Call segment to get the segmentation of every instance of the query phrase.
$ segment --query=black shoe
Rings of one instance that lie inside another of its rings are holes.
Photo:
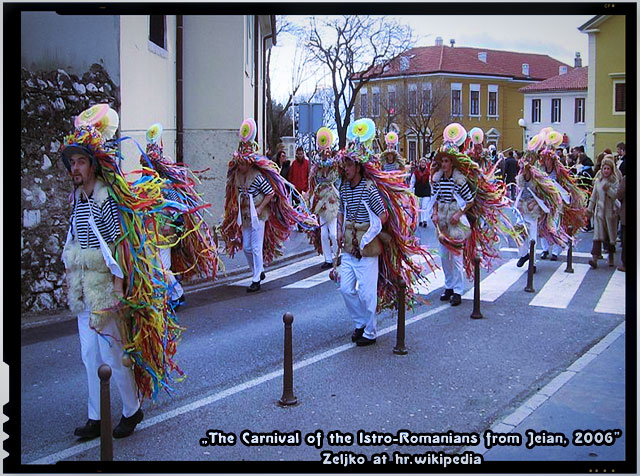
[[[537,268],[534,264],[533,269],[533,274],[536,274]]]
[[[456,293],[453,293],[450,300],[451,306],[456,306],[461,304],[461,295]]]
[[[356,345],[359,346],[368,346],[376,343],[376,339],[375,338],[371,339],[369,339],[363,336],[360,336],[356,341]]]
[[[101,430],[101,424],[100,420],[96,420],[88,419],[86,423],[83,427],[78,427],[74,429],[74,435],[82,439],[91,439],[100,436]]]
[[[547,251],[543,251],[540,257],[540,259],[547,260],[549,256],[549,252]]]
[[[364,327],[362,328],[356,328],[353,332],[351,336],[351,338],[352,342],[356,342],[359,338],[363,336],[364,331]]]
[[[520,257],[517,263],[517,267],[522,267],[529,259],[529,255],[528,253],[524,256]]]
[[[260,277],[260,281],[264,280],[266,276],[265,272],[263,272],[265,271],[261,272]]]
[[[319,267],[324,270],[324,269],[328,269],[332,268],[333,264],[329,262],[325,262]]]
[[[178,299],[170,301],[169,304],[174,310],[179,307],[185,305],[186,305],[186,300],[183,293]]]
[[[558,255],[554,254],[552,254],[550,260],[551,261],[558,261]]]
[[[449,301],[453,294],[453,289],[445,289],[444,293],[440,296],[440,300],[443,301]]]
[[[139,408],[136,413],[129,417],[122,416],[120,422],[114,429],[112,434],[114,438],[121,438],[126,437],[132,434],[136,427],[142,420],[144,416],[143,412],[141,408]]]
[[[246,290],[248,293],[255,292],[259,291],[261,287],[260,284],[260,282],[252,282],[250,286]]]

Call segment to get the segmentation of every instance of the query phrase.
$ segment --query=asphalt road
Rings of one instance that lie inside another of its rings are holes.
[[[242,283],[231,283],[187,294],[188,305],[179,311],[180,322],[187,328],[178,350],[178,362],[187,377],[171,395],[163,394],[156,403],[144,403],[145,419],[130,438],[114,441],[114,459],[130,461],[320,461],[322,451],[350,451],[370,457],[379,452],[415,453],[417,448],[398,445],[329,445],[326,436],[332,431],[356,434],[358,430],[395,434],[401,428],[417,433],[431,432],[481,433],[501,417],[515,409],[624,320],[624,303],[612,312],[595,312],[614,274],[614,268],[585,269],[587,258],[574,257],[575,275],[563,274],[564,262],[538,261],[534,284],[537,293],[525,293],[526,273],[522,273],[492,302],[482,302],[483,319],[471,320],[472,301],[466,298],[461,306],[452,307],[437,300],[442,289],[431,289],[414,311],[407,312],[406,342],[408,355],[394,355],[396,317],[387,311],[379,316],[380,335],[376,345],[359,349],[349,341],[353,327],[335,283],[327,280],[303,289],[304,280],[319,275],[322,257],[302,258],[280,270],[270,270],[259,294],[247,294]],[[21,460],[23,464],[99,460],[99,440],[78,444],[72,429],[86,420],[86,383],[74,320],[22,331],[21,384]],[[244,431],[312,434],[321,429],[325,437],[323,449],[303,444],[296,446],[248,446],[240,442],[233,445],[200,446],[209,429],[239,436]],[[282,315],[288,311],[294,315],[293,331],[294,391],[300,403],[284,409],[276,404],[282,393],[283,329]],[[493,271],[511,273],[516,252],[504,251]],[[112,388],[112,409],[114,425],[119,419],[121,406],[117,392]],[[462,446],[432,445],[419,450],[458,452]],[[590,235],[584,234],[576,252],[590,250]],[[568,306],[557,308],[548,306],[569,292]],[[420,231],[423,242],[434,244],[432,228]],[[552,297],[535,301],[537,295]]]

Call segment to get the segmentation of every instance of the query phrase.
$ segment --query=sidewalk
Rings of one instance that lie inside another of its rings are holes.
[[[240,251],[232,258],[222,252],[220,257],[224,267],[224,272],[219,269],[214,283],[207,281],[183,285],[187,299],[190,292],[200,290],[204,288],[215,287],[225,284],[231,281],[239,280],[251,276],[244,252]],[[276,269],[302,257],[316,254],[306,235],[302,233],[294,231],[284,245],[283,250],[283,255],[272,262],[264,271],[268,273],[270,269]],[[72,320],[76,317],[67,309],[59,311],[36,313],[22,313],[21,318],[21,329],[27,329],[63,321]]]

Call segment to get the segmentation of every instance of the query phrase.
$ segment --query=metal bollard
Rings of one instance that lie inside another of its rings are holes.
[[[101,461],[113,461],[112,431],[110,399],[110,378],[112,374],[111,367],[107,364],[101,364],[98,370],[98,374],[100,381],[100,415],[101,425],[100,429]]]
[[[297,399],[293,393],[293,373],[292,350],[292,323],[294,319],[291,313],[288,312],[283,315],[284,329],[284,364],[283,387],[283,393],[281,399],[277,402],[281,406],[288,406],[297,404]]]
[[[406,355],[408,351],[405,346],[405,302],[406,282],[399,282],[398,285],[399,289],[398,304],[398,312],[397,335],[396,345],[393,349],[393,353],[399,355]]]
[[[567,256],[567,265],[565,271],[567,273],[574,273],[574,270],[572,266],[572,246],[573,242],[572,238],[569,242],[569,246]],[[568,227],[569,235],[573,238],[572,227]]]
[[[475,255],[474,260],[474,302],[472,314],[471,313],[470,318],[475,319],[482,319],[483,316],[480,310],[480,264],[481,258]]]
[[[536,242],[533,240],[530,241],[529,260],[529,264],[527,278],[527,284],[524,291],[534,293],[535,291],[533,284],[534,258],[535,260],[535,246]]]

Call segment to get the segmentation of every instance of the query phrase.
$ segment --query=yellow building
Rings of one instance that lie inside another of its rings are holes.
[[[607,147],[614,151],[617,143],[625,141],[626,97],[625,28],[625,15],[600,15],[593,18],[577,29],[589,36],[589,53],[588,94],[586,108],[587,132],[587,144],[584,150],[588,156],[594,157]]]
[[[485,135],[485,145],[494,144],[499,151],[508,148],[522,149],[523,132],[517,121],[523,117],[523,95],[518,88],[541,81],[573,68],[546,55],[463,47],[447,46],[438,38],[435,46],[413,48],[393,60],[380,77],[370,79],[360,90],[356,99],[355,118],[368,117],[374,120],[382,137],[387,130],[394,129],[399,133],[398,151],[410,161],[427,154],[440,145],[444,127],[453,122],[461,123],[467,131],[475,127],[481,128]]]

